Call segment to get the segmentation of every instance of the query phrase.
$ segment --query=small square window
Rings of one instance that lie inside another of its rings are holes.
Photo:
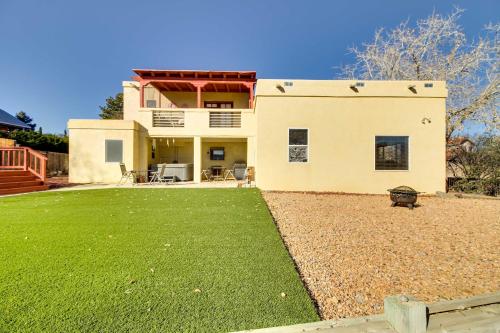
[[[433,87],[433,83],[425,83],[424,86],[426,88],[432,88]]]
[[[307,145],[308,143],[308,130],[306,129],[290,129],[289,132],[289,145]]]
[[[365,83],[363,82],[356,82],[355,86],[358,87],[364,87],[365,85]]]
[[[123,141],[121,140],[105,140],[105,162],[108,163],[117,162],[122,163],[123,161]]]
[[[146,107],[149,108],[156,108],[156,100],[147,100],[146,103]]]
[[[293,82],[289,81],[285,81],[284,84],[284,86],[291,87],[293,86]]]

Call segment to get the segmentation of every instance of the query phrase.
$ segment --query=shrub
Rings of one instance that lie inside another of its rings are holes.
[[[458,149],[450,163],[455,168],[461,171],[463,178],[455,182],[451,189],[462,192],[471,193],[479,193],[494,196],[500,194],[500,137],[496,136],[484,136],[477,138],[475,147],[472,150]]]
[[[69,141],[67,136],[58,135],[54,134],[42,134],[38,132],[32,131],[16,130],[8,133],[8,138],[15,140],[19,145],[29,147],[37,150],[44,151],[48,151],[66,153],[68,152],[68,143]]]

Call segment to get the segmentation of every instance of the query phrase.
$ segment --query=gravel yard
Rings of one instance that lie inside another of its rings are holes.
[[[411,210],[402,207],[392,208],[388,196],[265,192],[264,196],[274,216],[286,245],[297,264],[303,279],[317,302],[323,319],[330,319],[379,313],[383,312],[383,298],[387,295],[406,293],[428,302],[496,291],[500,290],[500,200],[421,197],[418,202],[421,206]]]

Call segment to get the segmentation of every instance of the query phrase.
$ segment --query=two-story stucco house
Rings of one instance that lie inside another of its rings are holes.
[[[124,120],[70,120],[68,124],[70,139],[70,181],[79,183],[92,182],[117,182],[121,176],[119,162],[125,163],[127,169],[145,171],[160,163],[191,165],[193,182],[203,182],[203,171],[215,166],[230,169],[235,165],[254,166],[256,185],[266,190],[328,191],[363,193],[385,193],[387,189],[403,184],[428,193],[445,190],[446,159],[445,154],[445,100],[448,92],[443,81],[377,81],[256,79],[256,73],[249,71],[205,71],[135,70],[134,81],[123,81],[124,103]]]

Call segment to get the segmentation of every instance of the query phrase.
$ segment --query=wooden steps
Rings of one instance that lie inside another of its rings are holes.
[[[13,194],[24,193],[38,191],[42,191],[46,190],[50,187],[44,184],[44,182],[37,177],[32,174],[28,171],[0,171],[0,195]]]

